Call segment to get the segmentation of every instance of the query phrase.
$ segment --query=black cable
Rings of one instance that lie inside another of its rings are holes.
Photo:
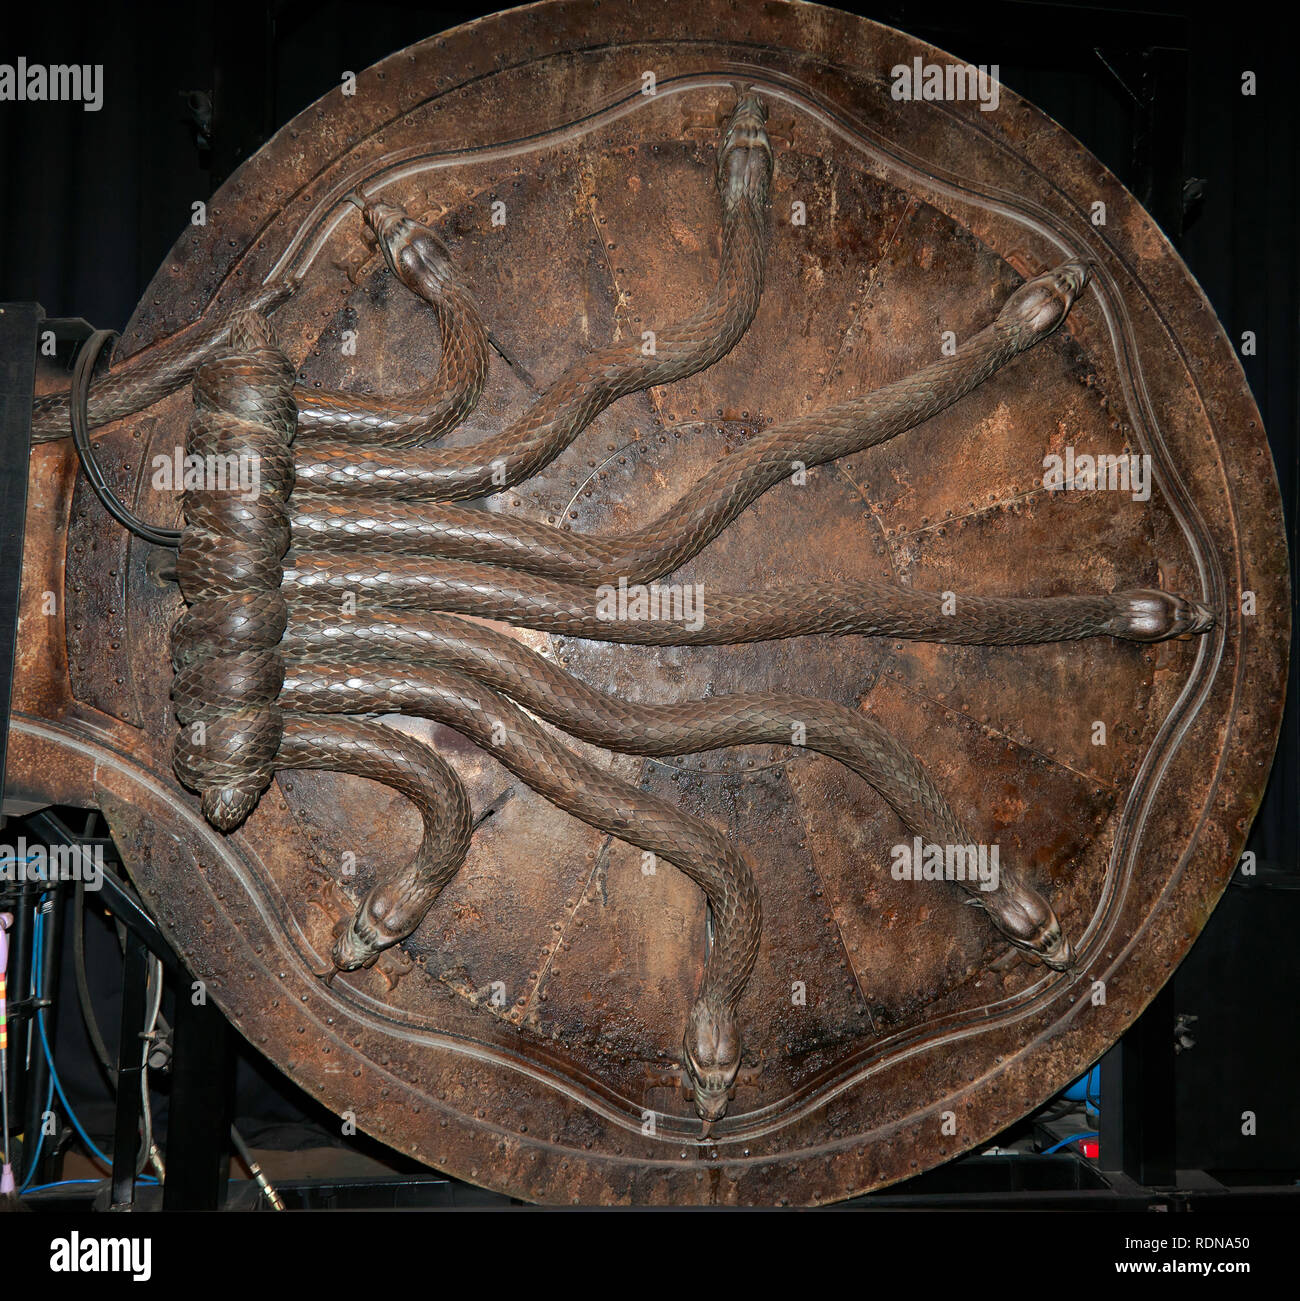
[[[73,441],[83,472],[100,502],[115,519],[132,533],[158,546],[173,548],[180,546],[181,530],[157,528],[142,521],[125,506],[110,488],[91,450],[88,406],[90,382],[99,354],[110,339],[117,337],[116,331],[100,330],[92,333],[79,350],[75,364],[69,403]]]
[[[76,883],[74,907],[76,919],[74,931],[74,966],[77,995],[83,1019],[93,1050],[113,1089],[117,1088],[117,1070],[102,1035],[93,1006],[88,984],[85,951],[85,896],[84,881]]]
[[[119,1072],[110,1055],[100,1029],[89,990],[85,957],[85,894],[83,882],[77,882],[75,890],[74,967],[78,1001],[86,1030],[96,1057],[105,1073],[113,1093],[118,1092]],[[135,1176],[143,1174],[150,1158],[150,1145],[142,1144],[137,1157]],[[125,947],[124,929],[118,942]]]
[[[1078,1110],[1078,1104],[1062,1096],[1058,1096],[1047,1103],[1037,1111],[1031,1114],[1028,1119],[1041,1123],[1051,1122]]]

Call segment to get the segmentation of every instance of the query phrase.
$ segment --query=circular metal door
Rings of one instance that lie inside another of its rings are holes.
[[[451,728],[401,717],[388,723],[432,744],[464,781],[478,825],[467,860],[415,933],[369,968],[322,981],[336,927],[380,874],[414,850],[420,823],[401,796],[355,776],[283,771],[239,830],[219,835],[173,776],[168,629],[183,606],[145,544],[125,537],[73,477],[65,444],[39,447],[34,484],[67,523],[27,560],[67,592],[67,661],[20,680],[11,764],[19,787],[102,806],[135,881],[179,951],[248,1040],[326,1105],[398,1150],[464,1179],[529,1200],[571,1203],[821,1203],[914,1175],[976,1146],[1074,1080],[1131,1024],[1187,951],[1228,881],[1262,792],[1279,720],[1288,638],[1288,580],[1276,483],[1258,415],[1232,351],[1198,287],[1151,220],[1110,174],[1061,128],[1003,87],[997,100],[897,98],[898,68],[955,66],[952,57],[880,25],[806,5],[555,0],[458,28],[393,55],[298,115],[224,185],[145,292],[118,353],[148,347],[291,265],[303,283],[274,321],[301,383],[397,394],[419,386],[438,352],[428,314],[360,240],[344,195],[369,181],[439,231],[484,313],[497,348],[481,405],[451,444],[497,432],[580,352],[681,316],[707,292],[717,258],[716,160],[720,131],[740,93],[763,97],[774,154],[767,286],[745,338],[713,368],[613,404],[561,458],[486,508],[584,533],[632,530],[766,427],[904,377],[987,323],[1020,280],[1074,257],[1091,263],[1091,282],[1059,332],[945,412],[883,446],[828,464],[766,494],[677,576],[723,590],[814,576],[1010,597],[1157,586],[1201,599],[1218,617],[1206,635],[1149,645],[1103,638],[1023,646],[956,646],[878,638],[817,636],[723,647],[635,648],[519,631],[515,635],[597,689],[642,702],[759,691],[821,696],[875,719],[917,756],[981,842],[1001,844],[1057,911],[1075,952],[1068,971],[1033,964],[946,884],[898,880],[890,856],[910,836],[881,796],[830,758],[791,746],[748,746],[654,760],[571,745],[637,787],[676,802],[746,848],[763,902],[762,946],[740,1008],[746,1048],[727,1113],[706,1135],[682,1086],[681,1031],[709,946],[704,896],[685,876],[563,813]],[[183,391],[97,434],[101,460],[143,517],[175,521],[179,506],[144,473],[155,454],[183,443],[191,398]],[[1149,457],[1151,493],[1045,489],[1044,459],[1069,447],[1077,454]]]

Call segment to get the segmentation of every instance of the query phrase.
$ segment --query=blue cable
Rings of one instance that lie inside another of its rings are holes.
[[[38,910],[34,919],[32,965],[29,984],[31,998],[39,998],[40,968],[43,950],[43,938],[42,919]],[[45,1135],[43,1124],[36,1137],[36,1145],[26,1178],[19,1190],[20,1194],[26,1190],[37,1170]],[[53,1076],[47,1080],[47,1090],[43,1114],[50,1112],[53,1099]]]
[[[99,1149],[82,1126],[66,1096],[56,1071],[43,1020],[44,1009],[39,1009],[37,1016],[37,1025],[40,1038],[48,1063],[51,1080],[72,1126],[92,1155],[111,1170],[113,1161]]]
[[[22,1189],[23,1194],[42,1192],[54,1188],[76,1185],[97,1184],[105,1182],[101,1179],[76,1179],[72,1180],[64,1180]]]
[[[1098,1131],[1084,1131],[1072,1135],[1062,1140],[1039,1154],[1043,1155],[1050,1155],[1075,1142],[1087,1139],[1100,1137]]]
[[[82,1126],[67,1098],[57,1073],[44,1022],[45,1008],[39,1008],[36,1017],[36,1025],[48,1067],[51,1087],[56,1091],[73,1128],[92,1155],[111,1170],[113,1161],[99,1149]],[[44,902],[43,896],[38,903],[33,947],[34,955],[42,952],[44,919],[40,909]],[[33,996],[39,998],[39,967],[33,973]],[[30,1172],[36,1168],[34,1160]],[[37,1156],[41,1150],[38,1145]],[[43,1132],[40,1137],[43,1142]]]
[[[96,1179],[79,1179],[63,1180],[23,1189],[23,1194],[37,1193],[60,1187],[91,1184],[98,1185],[108,1182],[104,1177]],[[151,1176],[138,1176],[136,1182],[141,1183],[158,1184],[157,1179]]]

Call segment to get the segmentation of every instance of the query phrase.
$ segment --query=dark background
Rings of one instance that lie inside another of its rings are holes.
[[[50,315],[83,316],[99,327],[121,328],[191,213],[275,129],[340,81],[407,44],[501,7],[488,4],[253,2],[148,6],[10,5],[0,19],[0,62],[104,63],[106,102],[98,114],[70,105],[0,104],[0,300],[37,300]],[[1286,511],[1294,572],[1298,497],[1300,288],[1297,229],[1297,126],[1295,54],[1285,29],[1269,30],[1275,9],[1226,4],[1212,9],[1173,3],[925,3],[840,4],[932,42],[965,62],[1000,65],[1000,80],[1060,121],[1142,200],[1181,250],[1234,343],[1254,330],[1259,353],[1242,361],[1269,434]],[[1300,1140],[1291,1096],[1298,1060],[1296,924],[1300,922],[1300,870],[1297,866],[1300,754],[1294,659],[1289,704],[1271,782],[1249,843],[1262,864],[1254,881],[1237,880],[1154,1015],[1194,1014],[1196,1047],[1178,1056],[1179,1165],[1300,1167]],[[248,1055],[238,1109],[247,1116],[293,1120],[316,1109]],[[73,1101],[108,1100],[87,1053],[73,1008],[59,1019],[60,1052]],[[91,932],[91,961],[106,1026],[115,1026],[112,935]],[[1277,1120],[1255,1142],[1234,1137],[1244,1095]],[[1239,93],[1247,69],[1259,77],[1254,98]]]

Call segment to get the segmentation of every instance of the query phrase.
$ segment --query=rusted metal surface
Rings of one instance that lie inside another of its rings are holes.
[[[1026,964],[957,893],[893,880],[889,856],[902,824],[862,782],[826,758],[752,746],[662,762],[594,753],[601,763],[726,829],[750,850],[764,902],[764,945],[744,1003],[747,1055],[731,1113],[704,1143],[678,1074],[682,1006],[702,967],[703,897],[689,881],[558,812],[453,731],[404,720],[455,765],[483,822],[464,867],[410,941],[329,988],[318,980],[337,922],[418,836],[416,815],[387,789],[333,774],[282,773],[244,827],[225,839],[172,778],[167,631],[180,599],[78,484],[67,443],[36,449],[9,782],[23,796],[99,804],[168,936],[249,1040],[324,1103],[403,1152],[490,1188],[549,1202],[821,1203],[898,1180],[977,1145],[1076,1078],[1133,1021],[1189,948],[1225,886],[1262,793],[1280,717],[1290,600],[1277,489],[1260,423],[1234,355],[1195,283],[1136,201],[1066,133],[1003,88],[999,107],[891,99],[890,68],[948,57],[890,29],[810,6],[605,3],[549,3],[461,28],[392,56],[291,122],[225,185],[147,290],[119,350],[123,356],[226,304],[290,259],[307,275],[275,323],[304,383],[405,393],[425,379],[436,357],[426,316],[337,217],[337,196],[368,176],[397,174],[405,205],[442,231],[502,350],[475,418],[449,442],[497,430],[582,347],[682,316],[707,290],[714,268],[712,170],[720,114],[748,84],[769,101],[776,160],[769,282],[752,328],[730,357],[699,376],[619,402],[539,477],[492,500],[490,508],[597,532],[630,529],[659,513],[706,468],[761,427],[904,375],[987,322],[1018,277],[1080,255],[1095,262],[1093,284],[1060,333],[946,413],[887,445],[764,496],[679,577],[736,589],[803,575],[897,579],[922,588],[1023,596],[1156,585],[1202,597],[1223,616],[1207,637],[1146,647],[1104,639],[1020,648],[949,647],[847,638],[659,651],[517,634],[599,688],[646,701],[747,690],[799,691],[863,709],[913,748],[982,840],[1014,853],[1063,918],[1080,961],[1065,975]],[[143,517],[175,524],[179,503],[151,489],[143,467],[183,442],[189,397],[181,393],[97,435],[103,461]],[[1046,493],[1042,458],[1069,443],[1079,452],[1147,452],[1157,468],[1150,502],[1113,492]],[[44,590],[58,592],[60,620],[41,613]],[[1082,215],[1105,202],[1104,228]]]

